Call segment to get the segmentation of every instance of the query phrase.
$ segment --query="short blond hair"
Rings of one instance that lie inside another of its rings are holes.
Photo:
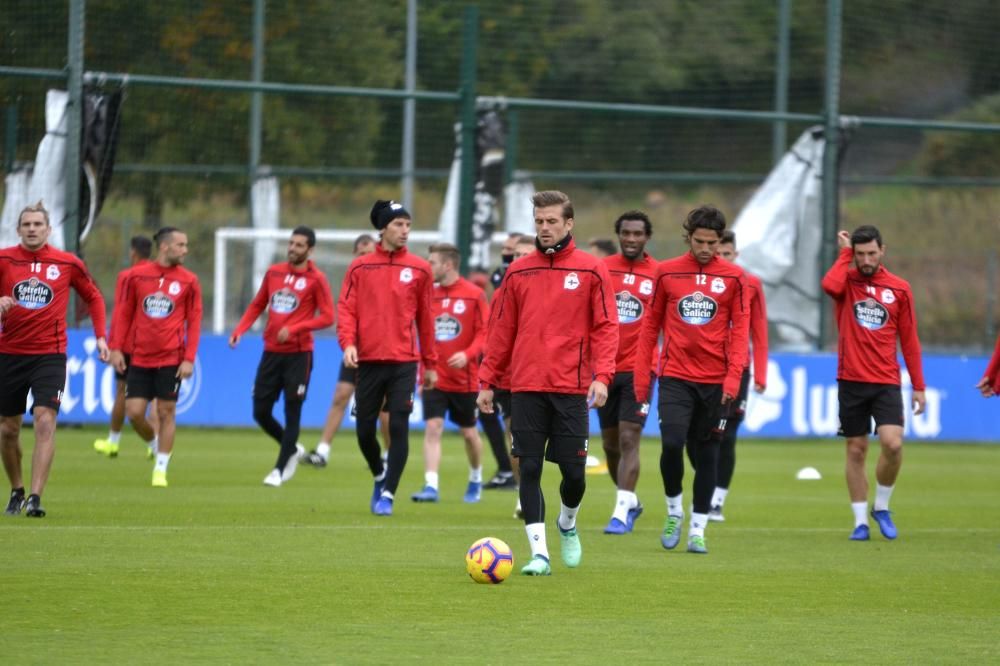
[[[50,227],[50,221],[49,214],[42,200],[32,205],[29,205],[22,209],[18,217],[18,227],[19,229],[24,214],[29,213],[40,213],[43,215],[46,225]]]
[[[574,218],[574,210],[573,205],[568,195],[560,191],[553,190],[541,191],[533,195],[532,202],[534,208],[543,208],[556,205],[561,205],[564,220]]]

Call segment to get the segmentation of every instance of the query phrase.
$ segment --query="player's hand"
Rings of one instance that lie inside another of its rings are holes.
[[[468,357],[464,351],[459,351],[452,355],[447,361],[447,365],[452,368],[460,369],[466,367],[468,361]]]
[[[290,332],[287,326],[280,328],[276,336],[276,338],[279,343],[283,343],[287,341],[290,335]]]
[[[241,336],[233,334],[229,339],[228,343],[231,348],[235,349],[240,342]]]
[[[105,363],[109,362],[110,356],[110,351],[107,345],[105,337],[96,338],[96,342],[98,351],[98,356],[101,361]]]
[[[491,414],[494,413],[494,391],[490,389],[483,389],[478,394],[476,402],[478,408],[481,413]]]
[[[423,388],[428,389],[433,389],[437,383],[438,377],[436,370],[430,369],[424,370],[423,384]]]
[[[177,373],[177,377],[183,380],[188,378],[192,376],[194,367],[192,362],[184,360],[179,366]]]
[[[735,396],[731,394],[724,391],[722,395],[721,402],[722,406],[728,404],[734,400]]]
[[[756,393],[761,394],[765,392],[766,388],[765,386],[761,384],[755,383],[753,388]]]
[[[110,353],[110,363],[119,374],[123,374],[127,371],[127,366],[122,352],[118,350],[112,350]]]
[[[12,297],[8,296],[2,296],[0,299],[0,314],[5,313],[17,304]]]
[[[924,413],[926,405],[926,398],[925,391],[913,391],[912,398],[912,402],[914,409],[914,415],[919,415]]]
[[[588,389],[587,400],[588,407],[603,407],[607,401],[608,393],[607,385],[600,381],[594,380]]]
[[[842,249],[851,247],[851,236],[849,232],[845,230],[840,230],[837,235],[838,246]]]
[[[986,398],[992,397],[996,394],[991,385],[988,378],[984,376],[976,385],[975,388],[980,391],[981,395]]]
[[[644,418],[648,417],[650,406],[650,402],[640,402],[639,405],[639,409],[635,415]]]
[[[358,368],[358,355],[356,346],[350,345],[343,350],[343,361],[345,366],[349,368]]]

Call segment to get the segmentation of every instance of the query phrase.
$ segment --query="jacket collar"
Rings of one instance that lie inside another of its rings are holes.
[[[381,242],[377,242],[375,248],[375,253],[380,256],[393,259],[405,256],[408,252],[406,245],[397,250],[389,252],[382,247]]]
[[[537,236],[535,240],[536,249],[542,254],[549,257],[564,255],[575,248],[575,243],[570,232],[566,237],[553,246],[548,248],[543,248],[540,244]]]

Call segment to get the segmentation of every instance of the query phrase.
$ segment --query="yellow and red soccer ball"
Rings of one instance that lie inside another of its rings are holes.
[[[476,540],[466,552],[466,565],[467,571],[471,578],[478,583],[495,584],[503,582],[509,575],[513,568],[513,554],[511,548],[503,541],[493,536]]]

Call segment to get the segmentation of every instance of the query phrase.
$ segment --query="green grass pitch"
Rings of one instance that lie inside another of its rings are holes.
[[[709,556],[664,551],[658,541],[665,513],[656,440],[644,440],[639,494],[647,509],[630,536],[602,535],[615,495],[608,475],[591,475],[579,521],[584,553],[582,567],[570,571],[559,560],[556,530],[558,469],[548,464],[544,475],[553,576],[536,580],[516,575],[529,553],[521,522],[512,519],[515,494],[487,490],[478,506],[461,503],[467,473],[461,443],[451,435],[445,441],[440,504],[416,506],[408,497],[422,485],[421,433],[415,433],[393,518],[375,518],[368,509],[371,481],[350,431],[337,436],[331,465],[322,471],[302,466],[293,481],[277,490],[261,485],[277,450],[259,431],[184,429],[179,433],[167,490],[149,487],[150,467],[134,433],[125,433],[120,457],[111,461],[92,452],[90,442],[104,430],[66,428],[59,431],[57,457],[43,504],[50,514],[43,520],[0,519],[4,557],[0,580],[4,608],[0,660],[10,664],[275,663],[846,663],[998,663],[1000,649],[1000,447],[909,443],[893,506],[901,537],[893,543],[882,539],[874,525],[871,543],[848,542],[852,522],[844,481],[841,442],[739,442],[737,472],[723,524],[709,525]],[[515,573],[500,586],[475,585],[464,572],[463,552],[477,537],[498,536],[515,548]],[[805,465],[819,468],[822,481],[796,481],[794,473]],[[25,442],[25,460],[30,459],[30,431]],[[313,444],[316,433],[304,433],[303,442]],[[690,471],[684,487],[690,501]]]

